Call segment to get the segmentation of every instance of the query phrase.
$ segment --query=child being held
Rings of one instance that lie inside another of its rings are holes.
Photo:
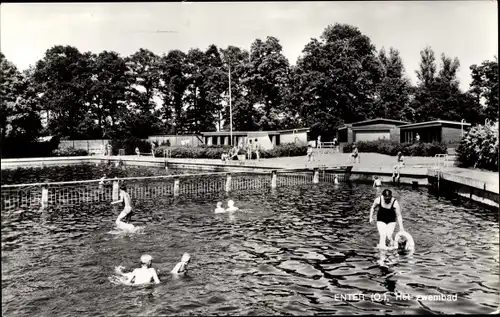
[[[228,204],[228,209],[227,207],[226,211],[231,212],[238,211],[239,209],[239,208],[234,206],[234,202],[233,200],[229,200],[227,204]]]
[[[217,208],[215,209],[215,213],[223,213],[227,211],[222,207],[222,202],[218,202],[217,204]]]
[[[180,262],[176,264],[176,266],[172,269],[171,273],[175,275],[183,275],[187,273],[187,267],[189,263],[191,258],[189,254],[188,253],[184,253],[182,257]]]

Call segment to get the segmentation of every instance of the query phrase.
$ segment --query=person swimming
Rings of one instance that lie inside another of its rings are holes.
[[[159,278],[158,278],[156,269],[152,268],[152,256],[145,254],[140,257],[141,268],[135,268],[132,272],[128,273],[123,273],[123,267],[120,266],[115,269],[116,273],[117,273],[123,276],[128,279],[123,283],[128,284],[134,284],[136,285],[153,283],[159,284],[160,282]]]
[[[171,273],[175,275],[182,275],[186,274],[188,269],[188,265],[190,262],[191,257],[188,253],[184,253],[182,257],[180,262],[176,264],[176,266],[172,269]]]
[[[382,186],[382,182],[377,175],[376,177],[375,175],[374,180],[373,187],[380,187]]]
[[[234,202],[233,200],[229,200],[227,204],[228,205],[228,209],[227,207],[226,211],[231,212],[238,211],[239,209],[239,208],[234,206]]]
[[[218,202],[217,205],[217,207],[214,212],[217,213],[225,213],[226,211],[222,206],[222,202]]]

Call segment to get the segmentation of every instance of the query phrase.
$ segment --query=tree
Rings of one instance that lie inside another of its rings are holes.
[[[160,128],[159,116],[155,109],[157,105],[154,99],[159,98],[160,74],[159,63],[160,57],[148,50],[142,48],[132,55],[126,58],[126,64],[128,68],[127,73],[131,80],[127,95],[128,110],[125,119],[130,134],[137,137],[145,137],[156,133]]]
[[[435,57],[434,52],[430,46],[425,47],[420,53],[421,57],[420,70],[416,70],[417,77],[420,82],[420,86],[427,88],[431,86],[435,79],[437,66],[436,68]]]
[[[250,68],[249,63],[249,52],[238,47],[228,45],[227,49],[221,49],[221,54],[224,61],[223,70],[226,75],[224,97],[223,102],[224,106],[220,117],[219,124],[223,123],[223,127],[226,131],[230,129],[229,88],[229,67],[231,72],[231,92],[233,123],[233,130],[246,131],[258,130],[258,113],[254,106],[254,101],[251,100],[250,89],[247,84],[248,73]]]
[[[2,114],[0,124],[2,142],[9,138],[12,142],[23,141],[30,142],[35,140],[39,136],[41,129],[41,121],[38,110],[38,104],[36,98],[36,93],[31,82],[31,74],[29,70],[22,74],[11,62],[7,60],[4,54],[0,52],[0,102]]]
[[[92,55],[92,75],[91,86],[89,90],[89,116],[96,122],[94,131],[95,137],[112,138],[122,134],[127,129],[123,126],[125,122],[123,118],[126,111],[126,96],[128,88],[131,83],[130,78],[127,74],[128,69],[124,59],[118,53],[113,52],[104,51],[97,55]]]
[[[409,108],[411,87],[409,79],[405,76],[403,63],[398,51],[394,48],[390,48],[388,57],[384,48],[383,47],[379,53],[379,58],[382,69],[382,78],[378,88],[378,96],[373,116],[401,120],[406,120],[410,121],[413,119],[412,112]]]
[[[90,62],[90,53],[83,54],[79,52],[77,48],[70,46],[55,46],[46,51],[42,60],[38,61],[34,70],[33,77],[33,82],[36,91],[40,92],[40,102],[43,106],[43,110],[47,112],[48,128],[49,133],[54,135],[67,136],[74,139],[87,137],[87,129],[91,128],[92,123],[88,117],[88,109],[86,105],[88,100],[88,92],[90,85],[92,74]]]
[[[267,37],[265,42],[258,39],[251,45],[250,56],[246,75],[244,82],[249,89],[250,97],[258,106],[259,120],[258,124],[262,130],[269,130],[279,128],[283,106],[284,93],[288,83],[289,63],[286,57],[283,55],[281,46],[278,39],[274,37]]]
[[[445,120],[458,121],[465,119],[471,123],[476,123],[482,121],[481,110],[478,103],[474,101],[471,95],[461,91],[459,87],[459,82],[456,76],[460,66],[459,60],[456,58],[452,59],[444,54],[441,55],[441,66],[437,76],[434,58],[434,53],[430,47],[426,47],[421,53],[422,61],[421,59],[420,71],[417,71],[417,75],[420,81],[416,89],[415,98],[412,103],[412,106],[415,111],[415,117],[417,121]]]
[[[179,50],[174,50],[161,57],[160,68],[160,78],[162,83],[159,89],[162,95],[163,103],[161,116],[164,127],[164,132],[169,133],[176,133],[182,131],[182,127],[185,123],[185,118],[183,106],[183,98],[188,86],[188,82],[186,77],[187,67],[187,57],[185,53]]]
[[[498,84],[499,77],[498,74],[498,60],[496,56],[494,61],[483,61],[481,65],[470,65],[472,80],[470,87],[470,91],[474,98],[479,102],[483,99],[485,106],[484,113],[487,118],[493,121],[498,121],[499,104],[498,93],[499,95]]]
[[[375,54],[375,48],[368,37],[364,35],[355,27],[344,24],[337,24],[326,27],[320,39],[312,39],[303,50],[303,56],[299,58],[291,80],[296,86],[290,89],[293,93],[291,97],[293,108],[298,109],[304,119],[303,124],[312,127],[324,136],[333,135],[337,127],[344,123],[362,120],[373,116],[378,85],[382,76],[381,66]]]
[[[225,82],[226,76],[222,68],[222,60],[219,51],[215,45],[210,45],[205,52],[198,49],[191,49],[188,53],[187,57],[188,63],[188,80],[189,84],[186,99],[188,106],[186,111],[187,127],[191,132],[196,133],[203,131],[214,131],[216,128],[216,123],[222,109],[222,95],[226,88]]]

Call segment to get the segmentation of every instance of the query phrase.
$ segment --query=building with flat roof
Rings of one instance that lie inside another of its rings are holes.
[[[448,144],[452,147],[456,146],[460,141],[464,133],[470,129],[471,125],[470,123],[442,120],[438,120],[416,123],[412,123],[390,119],[379,118],[346,124],[338,130],[340,143],[353,143],[361,141],[388,140],[401,143],[410,143],[415,142],[418,133],[421,142],[442,142]]]
[[[452,145],[457,145],[460,141],[464,133],[470,129],[471,125],[470,123],[441,120],[438,120],[425,122],[408,124],[399,126],[400,134],[400,143],[410,142],[414,142],[417,134],[419,134],[421,142],[441,142]]]
[[[404,121],[380,118],[367,120],[346,124],[342,127],[338,129],[340,143],[350,143],[362,141],[372,141],[381,139],[384,140],[394,140],[399,142],[399,131],[395,128],[410,123]]]
[[[252,139],[253,140],[257,139],[262,149],[272,149],[274,146],[287,143],[292,143],[298,145],[307,145],[308,139],[309,128],[300,128],[296,129],[271,131],[232,131],[233,140],[232,145],[238,145],[247,144],[248,140]],[[231,133],[230,131],[220,131],[216,132],[200,132],[205,145],[230,145]]]

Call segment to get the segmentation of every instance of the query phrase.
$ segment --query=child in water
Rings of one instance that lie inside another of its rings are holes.
[[[234,202],[233,200],[229,200],[227,204],[228,206],[229,207],[225,210],[228,212],[232,212],[240,210],[239,209],[239,208],[234,206]]]
[[[382,185],[382,183],[378,176],[375,176],[374,179],[373,187],[378,188],[376,187],[381,187]]]
[[[223,208],[222,207],[222,202],[218,202],[217,204],[217,208],[215,209],[215,213],[223,213],[227,211]]]
[[[123,271],[124,267],[120,266],[115,269],[116,273],[117,273],[127,278],[125,284],[133,284],[137,285],[142,284],[148,284],[154,281],[157,284],[161,283],[158,277],[156,269],[152,268],[152,257],[146,254],[141,256],[140,260],[141,262],[141,268],[136,268],[130,273],[124,273]]]
[[[187,267],[189,263],[191,258],[189,254],[188,253],[184,253],[182,257],[180,262],[176,264],[176,266],[172,269],[171,273],[175,275],[183,275],[187,273]]]

